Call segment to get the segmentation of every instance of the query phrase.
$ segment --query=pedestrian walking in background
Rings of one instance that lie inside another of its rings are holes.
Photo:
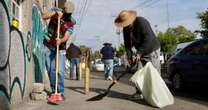
[[[123,28],[124,45],[127,50],[127,58],[130,65],[133,61],[132,56],[133,58],[133,53],[132,49],[135,48],[136,50],[136,61],[138,62],[140,61],[141,62],[143,66],[149,61],[152,62],[152,63],[156,69],[160,72],[160,58],[159,60],[160,54],[160,43],[153,31],[148,20],[143,17],[137,15],[136,11],[130,10],[125,10],[121,11],[117,18],[115,20],[115,25],[120,28]],[[131,98],[135,99],[139,99],[143,97],[142,96],[140,90],[136,88],[137,89],[135,94],[133,94]]]
[[[80,48],[72,43],[71,43],[69,47],[67,49],[66,53],[66,57],[70,62],[70,80],[73,80],[74,78],[74,66],[76,66],[76,80],[80,80],[80,63],[81,53],[82,55]]]
[[[74,10],[74,4],[71,2],[65,2],[63,11],[62,9],[55,9],[55,8],[50,11],[44,8],[44,10],[42,14],[42,18],[46,20],[49,19],[50,19],[50,21],[48,27],[48,31],[47,35],[44,40],[45,49],[46,53],[46,68],[49,74],[50,82],[50,84],[52,91],[51,95],[55,93],[55,82],[56,76],[55,72],[56,52],[56,46],[59,45],[59,57],[58,80],[58,92],[62,97],[61,101],[62,100],[64,99],[63,93],[64,95],[64,84],[65,64],[65,57],[66,43],[69,39],[73,32],[73,26],[75,23],[74,19],[72,17],[72,13]],[[57,38],[57,28],[59,24],[58,23],[58,18],[60,18],[60,37],[59,39],[55,39]],[[49,97],[48,101],[49,100],[53,101],[54,99],[50,97]]]
[[[115,51],[113,47],[111,45],[113,44],[109,43],[104,43],[103,45],[105,46],[101,49],[100,53],[102,54],[102,60],[104,64],[104,72],[106,80],[113,80],[113,70],[114,66],[113,68],[114,62],[114,51]]]

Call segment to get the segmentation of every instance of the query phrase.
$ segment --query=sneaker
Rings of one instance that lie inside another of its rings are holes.
[[[110,76],[108,76],[107,80],[113,81],[112,80],[114,79]]]
[[[143,95],[142,94],[134,93],[134,94],[128,97],[128,99],[133,100],[139,100],[143,99]]]

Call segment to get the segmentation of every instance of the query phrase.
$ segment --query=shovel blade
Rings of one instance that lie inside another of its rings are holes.
[[[100,94],[91,98],[86,100],[87,101],[98,101],[104,99],[102,98],[108,95],[108,92],[106,92],[101,94]]]

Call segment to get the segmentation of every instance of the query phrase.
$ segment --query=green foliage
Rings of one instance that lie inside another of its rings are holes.
[[[98,51],[95,51],[95,52],[91,54],[91,58],[94,62],[95,59],[100,59],[101,57],[100,51],[96,50]]]
[[[124,44],[121,44],[116,52],[116,56],[119,57],[125,54],[126,50]]]
[[[180,43],[192,41],[196,38],[196,35],[190,31],[188,30],[183,26],[179,26],[175,28],[171,28],[167,29],[167,31],[163,33],[161,32],[158,33],[158,35],[161,45],[161,51],[166,52],[173,52],[175,49],[177,44]]]
[[[86,47],[88,46],[82,45],[80,47],[81,52],[84,53],[90,48]]]
[[[159,34],[158,34],[161,45],[161,51],[164,52],[172,52],[174,50],[177,43],[177,41],[176,37],[170,34],[159,32]]]
[[[197,30],[196,32],[200,33],[201,34],[203,38],[208,38],[208,8],[206,11],[199,13],[198,14],[198,18],[200,19],[201,23],[202,30]]]

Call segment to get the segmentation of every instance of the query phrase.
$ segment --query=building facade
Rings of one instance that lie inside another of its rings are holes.
[[[46,73],[45,68],[44,46],[42,42],[46,33],[47,21],[44,21],[41,17],[41,12],[43,9],[43,7],[52,8],[55,4],[55,0],[0,0],[0,109],[5,110],[10,109],[13,104],[17,104],[21,102],[25,99],[29,97],[30,93],[32,90],[33,83],[37,82],[44,83]]]

